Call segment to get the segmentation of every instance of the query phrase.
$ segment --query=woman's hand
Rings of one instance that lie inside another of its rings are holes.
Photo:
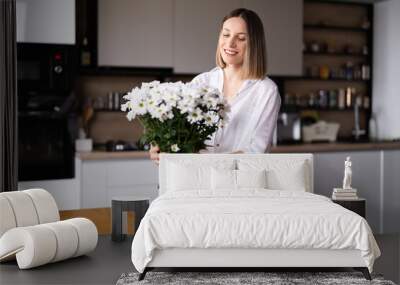
[[[160,150],[158,146],[156,145],[151,145],[149,152],[150,156],[150,159],[154,161],[158,166],[159,163],[159,156]]]

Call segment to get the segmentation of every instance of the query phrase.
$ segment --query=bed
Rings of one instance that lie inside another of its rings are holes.
[[[329,198],[319,195],[313,194],[313,154],[161,154],[159,172],[159,197],[151,204],[136,233],[132,245],[132,261],[136,269],[141,273],[138,279],[143,279],[147,271],[156,268],[208,268],[212,267],[235,268],[242,271],[246,268],[295,267],[351,267],[362,271],[366,278],[370,280],[374,261],[379,256],[380,252],[369,226],[364,218],[332,202]]]

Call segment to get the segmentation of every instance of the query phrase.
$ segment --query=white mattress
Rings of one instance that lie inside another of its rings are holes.
[[[141,223],[132,243],[132,262],[140,273],[152,259],[156,249],[180,248],[211,248],[296,249],[337,249],[359,250],[367,267],[372,271],[374,260],[381,254],[366,220],[354,213],[332,202],[328,198],[310,193],[295,191],[284,191],[260,189],[249,189],[240,191],[212,193],[193,191],[170,192],[162,195],[153,202]]]

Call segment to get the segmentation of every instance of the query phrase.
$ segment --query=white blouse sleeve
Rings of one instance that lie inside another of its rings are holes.
[[[253,119],[257,121],[256,126],[251,135],[249,139],[248,147],[242,150],[245,152],[248,153],[261,153],[268,152],[271,144],[276,126],[279,111],[281,103],[281,100],[276,86],[273,86],[273,88],[269,88],[258,101],[253,114]]]

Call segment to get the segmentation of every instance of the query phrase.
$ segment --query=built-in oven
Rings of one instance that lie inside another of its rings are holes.
[[[59,179],[74,178],[74,147],[75,127],[76,117],[74,114],[64,115],[60,115],[56,112],[42,112],[20,112],[18,120],[19,125],[18,132],[18,144],[19,166],[18,177],[19,181]]]
[[[34,44],[18,43],[18,63],[17,67],[18,81],[18,124],[19,168],[18,177],[19,181],[36,180],[63,179],[74,177],[74,141],[76,137],[76,110],[77,106],[73,91],[75,58],[74,53],[75,46],[69,45]]]
[[[17,68],[19,109],[27,110],[44,108],[40,104],[45,104],[47,100],[60,100],[60,97],[65,97],[70,93],[73,85],[73,80],[75,61],[75,46],[71,45],[39,44],[33,43],[17,43]],[[42,100],[46,97],[48,99]]]

